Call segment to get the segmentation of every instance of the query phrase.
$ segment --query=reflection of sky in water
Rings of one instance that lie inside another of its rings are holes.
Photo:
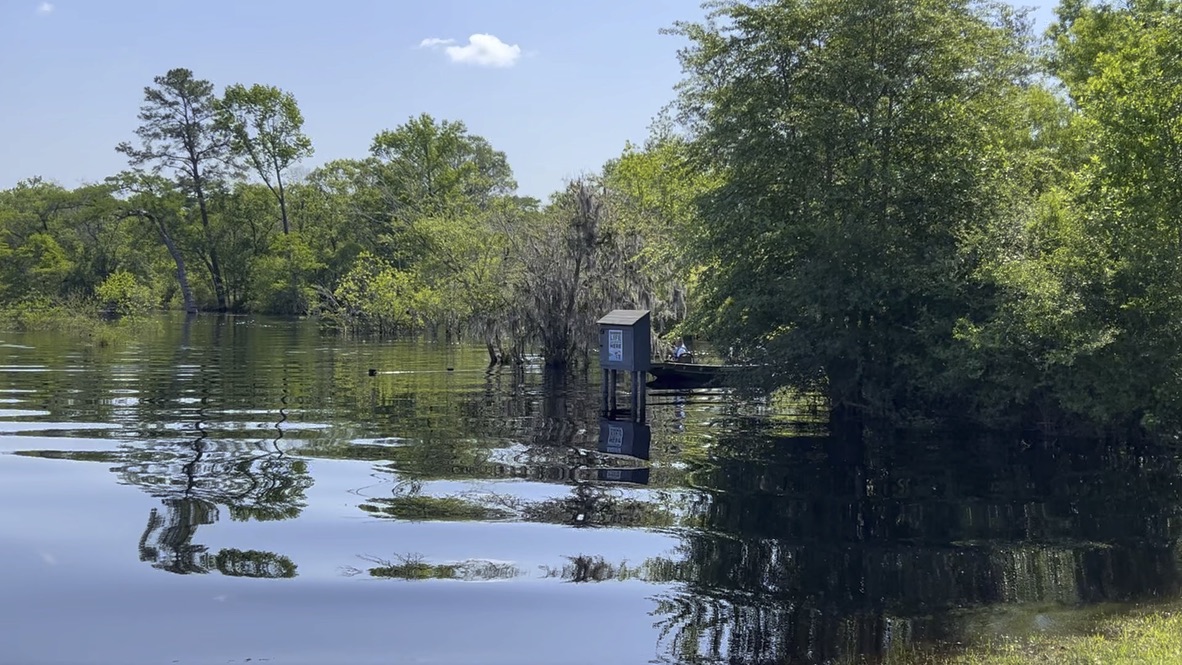
[[[0,418],[38,417],[51,415],[51,413],[47,411],[32,410],[24,409],[0,409]]]

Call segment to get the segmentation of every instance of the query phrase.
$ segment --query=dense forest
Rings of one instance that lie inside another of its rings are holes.
[[[505,155],[460,122],[421,115],[375,134],[368,155],[303,168],[314,152],[294,94],[265,84],[216,86],[186,69],[172,69],[146,87],[134,135],[114,148],[127,156],[128,170],[71,191],[35,176],[0,194],[0,302],[10,311],[87,301],[109,313],[131,314],[155,308],[313,315],[340,330],[384,334],[423,331],[487,345],[490,361],[512,363],[536,351],[551,365],[585,364],[597,316],[617,306],[652,309],[657,330],[692,333],[763,369],[754,379],[761,386],[824,393],[837,412],[905,420],[952,414],[986,424],[1081,432],[1178,431],[1182,414],[1182,3],[1177,0],[1063,1],[1046,35],[1036,35],[1024,13],[1003,3],[956,0],[780,0],[711,3],[707,19],[670,28],[682,41],[683,82],[647,140],[543,201],[519,196]]]

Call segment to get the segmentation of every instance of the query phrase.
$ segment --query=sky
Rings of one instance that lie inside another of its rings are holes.
[[[627,141],[642,143],[654,118],[673,98],[681,73],[676,54],[683,40],[658,32],[678,21],[702,18],[700,0],[206,0],[201,3],[151,0],[0,0],[0,190],[36,175],[71,188],[112,175],[126,167],[125,157],[114,151],[116,143],[133,140],[144,87],[172,68],[185,67],[220,90],[233,83],[275,85],[297,98],[316,154],[301,165],[309,169],[334,159],[366,157],[372,137],[426,111],[438,120],[458,120],[507,155],[522,194],[545,199],[571,178],[596,170],[623,150]],[[1039,32],[1050,21],[1054,1],[1040,0],[1020,4],[1032,7]]]

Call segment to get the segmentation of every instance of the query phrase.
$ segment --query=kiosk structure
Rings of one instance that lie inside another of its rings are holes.
[[[651,366],[651,335],[650,314],[649,310],[613,310],[598,320],[600,340],[599,357],[603,375],[602,407],[606,414],[614,414],[616,410],[616,387],[619,371],[625,371],[631,373],[631,417],[636,422],[644,422],[645,392],[645,376]]]

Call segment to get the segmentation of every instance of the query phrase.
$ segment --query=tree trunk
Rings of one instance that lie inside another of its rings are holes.
[[[284,235],[290,234],[290,229],[285,197],[285,192],[282,180],[282,176],[280,170],[276,167],[277,196],[281,212],[282,227]]]
[[[173,260],[176,266],[177,282],[182,294],[184,310],[187,314],[192,314],[198,311],[189,283],[184,258],[169,233],[163,221],[158,217],[146,211],[137,211],[136,214],[150,220],[155,225],[161,239]]]
[[[195,178],[195,187],[207,248],[207,252],[209,259],[209,267],[219,311],[228,311],[228,305],[226,291],[222,278],[218,256],[212,233],[203,185],[200,178]]]

